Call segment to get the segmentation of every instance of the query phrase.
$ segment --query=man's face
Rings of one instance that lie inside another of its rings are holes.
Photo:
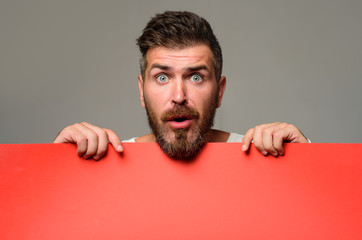
[[[201,149],[203,145],[207,140],[209,131],[212,126],[216,108],[220,106],[225,86],[225,79],[223,76],[217,83],[213,63],[213,54],[207,45],[198,45],[181,49],[171,49],[163,47],[158,47],[148,50],[146,57],[147,63],[145,74],[145,80],[139,75],[139,87],[142,104],[146,109],[149,123],[157,142],[165,153],[173,158],[182,159],[189,159],[194,157]]]

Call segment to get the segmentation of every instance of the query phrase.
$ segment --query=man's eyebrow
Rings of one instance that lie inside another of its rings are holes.
[[[165,65],[157,64],[153,64],[152,66],[151,64],[150,70],[155,69],[153,68],[158,68],[162,70],[165,70],[166,71],[170,69],[170,67]]]
[[[188,71],[190,72],[203,70],[210,71],[210,69],[205,65],[199,65],[201,66],[188,67],[184,69]],[[167,71],[171,69],[173,69],[169,66],[168,66],[160,64],[154,63],[156,64],[151,65],[150,70],[154,69],[155,68],[161,69],[162,70]]]
[[[208,67],[204,65],[199,65],[201,66],[189,67],[185,69],[189,71],[191,71],[189,72],[203,70],[210,71]]]

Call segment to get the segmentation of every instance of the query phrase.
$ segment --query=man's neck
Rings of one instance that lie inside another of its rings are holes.
[[[230,135],[230,133],[228,132],[223,131],[214,129],[211,129],[207,135],[206,138],[206,142],[226,142]],[[151,133],[137,138],[136,138],[135,142],[156,142],[156,138],[155,138],[154,134]]]

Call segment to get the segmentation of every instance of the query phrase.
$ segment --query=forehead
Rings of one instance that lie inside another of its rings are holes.
[[[174,49],[163,47],[156,47],[149,49],[146,56],[147,63],[146,72],[151,66],[155,64],[159,64],[171,67],[176,69],[179,68],[189,67],[195,65],[203,65],[208,66],[213,71],[213,54],[210,49],[207,45],[198,45],[179,49]]]

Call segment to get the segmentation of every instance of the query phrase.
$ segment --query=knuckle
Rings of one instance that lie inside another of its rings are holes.
[[[70,126],[69,127],[73,129],[73,128],[78,129],[82,127],[83,126],[79,123],[76,123]]]
[[[91,131],[89,133],[89,139],[93,141],[98,141],[98,136],[95,132]]]
[[[255,131],[263,131],[264,128],[263,125],[259,125],[254,127]]]
[[[290,124],[283,122],[279,123],[279,125],[283,128],[288,126]]]
[[[274,139],[281,139],[282,137],[282,133],[278,131],[274,133],[273,136]]]
[[[263,128],[263,133],[264,133],[268,135],[272,135],[274,132],[275,131],[271,128],[265,128],[264,130]]]
[[[87,138],[83,135],[81,135],[78,140],[79,143],[82,143],[87,142]]]
[[[60,132],[73,132],[74,130],[74,125],[71,125],[66,127]]]
[[[250,130],[249,128],[247,132],[251,132],[255,129],[254,128],[250,128]]]
[[[103,130],[99,132],[99,137],[103,139],[107,139],[108,141],[108,134],[106,133],[107,132],[102,129]]]
[[[254,128],[250,128],[246,133],[245,136],[247,136],[247,137],[251,138],[254,131]]]
[[[116,134],[113,130],[109,129],[104,129],[105,132],[107,133],[107,132],[114,135]]]

